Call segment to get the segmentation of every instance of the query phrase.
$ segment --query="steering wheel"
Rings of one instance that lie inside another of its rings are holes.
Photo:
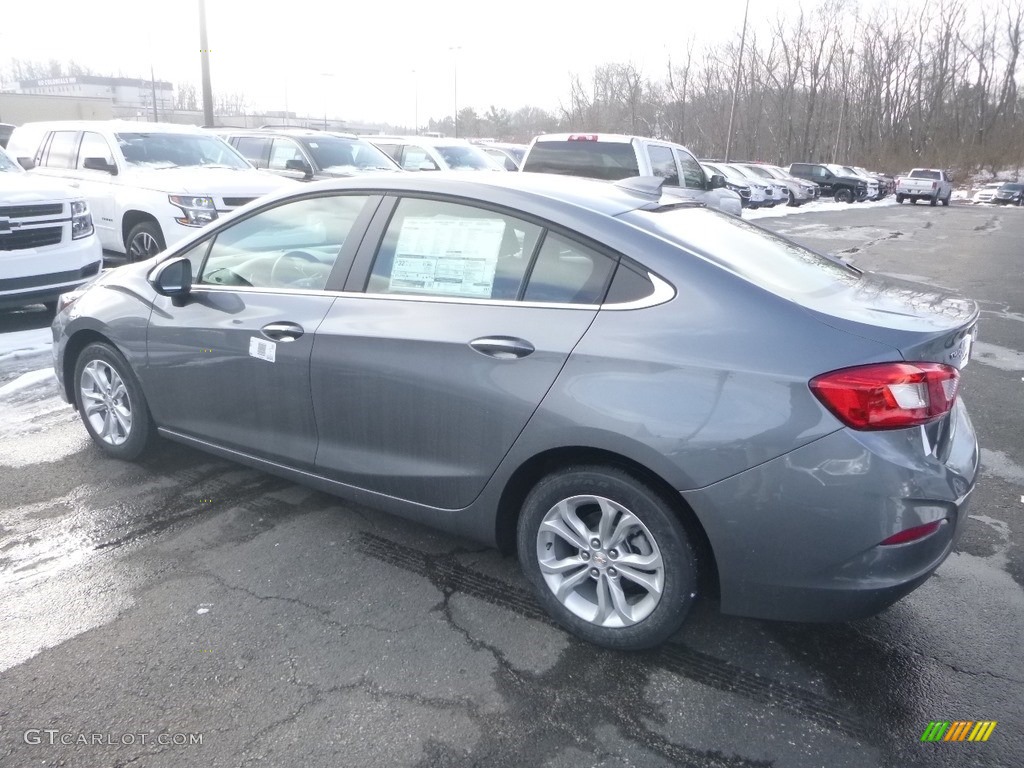
[[[270,281],[271,285],[280,285],[291,284],[297,281],[311,278],[317,276],[303,269],[302,264],[307,263],[320,265],[320,261],[310,254],[302,251],[289,251],[278,257],[271,268]],[[291,274],[287,275],[287,270],[291,270]]]

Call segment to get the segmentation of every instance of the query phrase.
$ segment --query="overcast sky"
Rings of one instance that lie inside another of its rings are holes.
[[[382,121],[411,125],[417,112],[421,123],[451,114],[454,102],[484,112],[491,104],[513,110],[527,104],[553,110],[568,96],[570,73],[589,74],[597,64],[615,61],[637,63],[649,77],[662,78],[669,55],[682,56],[691,37],[701,46],[740,34],[745,0],[646,0],[634,3],[605,0],[517,0],[507,3],[449,0],[393,0],[379,4],[370,0],[290,0],[268,4],[254,0],[206,0],[213,90],[241,91],[260,109],[284,109],[315,116],[325,113],[351,121]],[[200,83],[198,0],[46,0],[43,4],[19,0],[3,0],[3,24],[0,28],[0,62],[5,69],[11,57],[39,61],[72,59],[98,73],[148,78],[151,64],[158,80]],[[796,9],[797,0],[751,0],[749,25],[755,28]],[[861,7],[895,0],[857,0]],[[802,0],[808,10],[821,0]]]

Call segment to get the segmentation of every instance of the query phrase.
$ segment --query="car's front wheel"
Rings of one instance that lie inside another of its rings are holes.
[[[126,460],[133,460],[141,456],[150,446],[155,432],[146,400],[138,381],[124,357],[115,349],[106,343],[96,342],[85,347],[77,358],[74,377],[76,401],[86,429],[99,448],[110,457]]]
[[[841,188],[835,191],[835,201],[843,203],[852,203],[854,199],[852,191],[848,188]]]
[[[152,221],[144,221],[137,224],[130,230],[125,244],[127,256],[130,262],[143,261],[157,254],[165,248],[164,240],[159,225]]]
[[[660,645],[680,627],[695,599],[697,586],[696,558],[685,529],[668,503],[650,486],[619,468],[599,466],[576,466],[543,478],[530,492],[524,504],[518,526],[518,557],[539,601],[560,624],[587,641],[612,649],[637,650]]]

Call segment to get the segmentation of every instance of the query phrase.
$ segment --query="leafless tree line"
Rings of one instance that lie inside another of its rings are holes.
[[[730,107],[737,68],[741,66],[731,153],[731,159],[760,159],[781,163],[799,161],[852,163],[895,172],[919,165],[967,170],[1018,167],[1024,162],[1024,106],[1018,88],[1024,6],[1020,0],[1002,0],[982,5],[973,0],[935,0],[927,5],[883,4],[864,16],[857,5],[831,0],[810,10],[798,8],[768,25],[749,29],[741,61],[739,34],[731,44],[698,47],[692,41],[674,55],[662,77],[647,76],[632,64],[612,63],[597,67],[589,78],[574,76],[560,120],[567,130],[616,131],[668,139],[687,144],[703,157],[725,156]]]

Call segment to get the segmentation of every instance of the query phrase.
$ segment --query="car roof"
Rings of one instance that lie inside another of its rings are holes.
[[[307,183],[299,190],[288,187],[262,198],[267,201],[315,191],[371,190],[381,192],[435,194],[463,197],[516,208],[524,202],[544,203],[551,209],[580,209],[610,216],[641,208],[662,205],[704,205],[672,195],[652,194],[645,189],[664,180],[654,177],[639,177],[613,182],[555,174],[533,173],[472,174],[455,171],[438,171],[430,173],[388,174],[370,174]]]
[[[374,135],[360,137],[372,143],[375,141],[395,141],[407,143],[415,143],[432,146],[447,146],[451,145],[466,146],[481,146],[472,144],[467,140],[463,138],[445,137],[429,137],[421,135],[415,135],[411,136],[405,135]]]
[[[330,137],[346,139],[353,139],[364,138],[355,135],[332,131],[322,131],[314,129],[287,127],[276,127],[262,126],[258,128],[234,128],[216,129],[219,134],[234,136],[273,136],[277,135],[295,138],[307,138]]]

